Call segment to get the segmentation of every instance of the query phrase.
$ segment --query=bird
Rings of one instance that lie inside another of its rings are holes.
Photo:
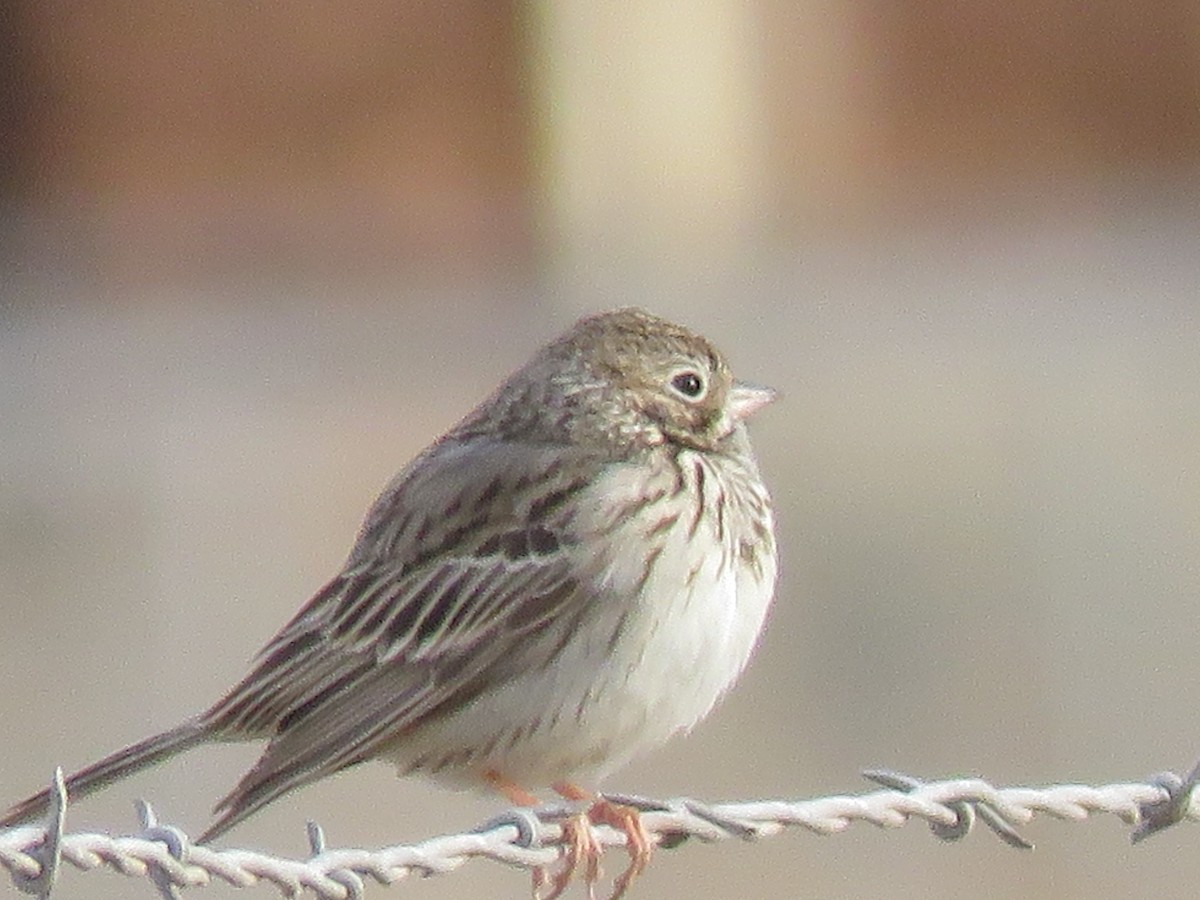
[[[556,898],[581,869],[590,889],[599,876],[600,847],[590,826],[606,823],[624,832],[630,863],[613,888],[618,898],[647,864],[653,844],[635,809],[597,794],[593,788],[626,763],[698,724],[723,697],[751,659],[776,591],[777,555],[773,506],[747,435],[748,418],[776,398],[773,389],[735,380],[724,357],[704,336],[635,307],[588,315],[539,349],[488,398],[403,467],[370,507],[344,565],[259,652],[244,678],[208,709],[72,774],[64,782],[73,800],[207,742],[266,741],[261,757],[214,809],[214,819],[198,842],[211,841],[285,793],[372,759],[391,763],[400,775],[423,774],[453,786],[491,789],[519,806],[537,806],[536,790],[550,789],[583,807],[565,823],[562,869],[535,873],[535,895],[544,886]],[[4,812],[0,826],[14,826],[46,813],[50,791],[42,791]]]

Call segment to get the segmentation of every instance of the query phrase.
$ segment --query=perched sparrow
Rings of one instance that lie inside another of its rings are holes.
[[[542,349],[475,410],[403,469],[372,506],[345,565],[260,652],[250,673],[210,709],[69,776],[66,790],[75,799],[203,742],[266,740],[260,760],[216,807],[217,818],[200,839],[208,842],[285,792],[373,758],[458,784],[489,785],[517,804],[537,804],[528,789],[550,786],[565,798],[591,804],[569,823],[566,862],[551,882],[551,896],[560,894],[579,865],[594,882],[599,848],[588,822],[609,823],[625,831],[632,863],[615,885],[618,896],[648,860],[651,842],[635,811],[580,789],[702,719],[744,669],[760,633],[777,578],[771,503],[758,471],[744,423],[774,392],[734,381],[723,357],[702,336],[639,310],[624,309],[585,318]],[[9,809],[0,824],[8,827],[44,813],[48,791]]]

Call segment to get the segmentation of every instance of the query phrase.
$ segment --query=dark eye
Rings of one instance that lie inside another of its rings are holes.
[[[698,398],[704,391],[704,383],[700,375],[693,371],[687,370],[674,375],[671,380],[671,387],[685,397],[691,399]]]

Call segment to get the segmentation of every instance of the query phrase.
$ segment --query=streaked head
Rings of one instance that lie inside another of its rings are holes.
[[[715,450],[741,427],[746,419],[776,396],[773,390],[735,381],[723,356],[706,338],[679,325],[632,307],[582,318],[564,334],[544,347],[528,364],[512,376],[490,401],[493,422],[506,432],[544,432],[545,439],[605,443],[616,453],[670,442],[705,450]]]

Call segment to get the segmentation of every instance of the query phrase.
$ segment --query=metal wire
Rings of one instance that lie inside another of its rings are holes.
[[[307,890],[322,900],[345,900],[362,897],[367,879],[389,885],[411,874],[446,874],[477,857],[527,869],[553,865],[562,853],[563,820],[577,809],[563,805],[513,810],[469,832],[375,850],[327,849],[320,826],[309,823],[310,857],[292,860],[243,849],[218,850],[192,843],[180,829],[158,823],[149,804],[139,802],[140,832],[126,836],[63,832],[67,799],[59,769],[52,784],[52,806],[46,824],[0,830],[0,862],[20,890],[48,898],[66,862],[85,872],[106,866],[128,876],[150,878],[164,898],[177,898],[178,887],[198,888],[219,881],[238,887],[269,883],[289,898]],[[820,834],[838,834],[856,821],[894,829],[913,819],[925,820],[937,838],[951,842],[967,836],[978,819],[1008,845],[1025,850],[1033,846],[1016,831],[1038,813],[1073,822],[1097,813],[1114,814],[1134,829],[1130,837],[1135,843],[1181,820],[1200,820],[1200,803],[1192,797],[1200,772],[1200,762],[1185,777],[1167,772],[1142,782],[1094,786],[1066,784],[1035,788],[997,788],[977,778],[927,782],[886,770],[863,773],[886,789],[864,794],[793,801],[772,800],[708,805],[687,799],[661,801],[611,794],[605,797],[639,808],[646,829],[659,846],[672,847],[693,838],[706,842],[765,837],[795,826]],[[596,839],[605,847],[622,846],[626,837],[614,828],[595,826]]]

